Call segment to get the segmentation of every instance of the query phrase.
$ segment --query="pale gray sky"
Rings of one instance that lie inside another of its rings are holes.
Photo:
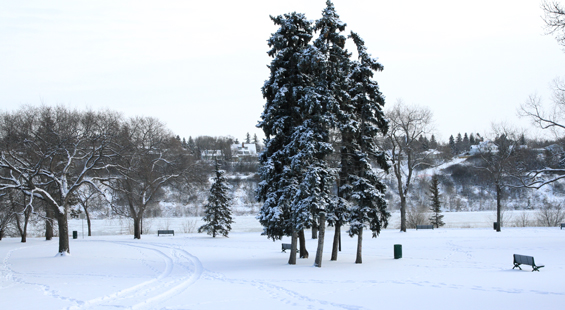
[[[182,1],[178,0],[143,1],[99,0],[95,1],[43,0],[12,1],[0,0],[0,110],[13,110],[24,104],[60,104],[80,108],[107,108],[123,112],[127,116],[141,115],[157,117],[182,137],[205,135],[230,135],[242,140],[247,132],[261,134],[255,126],[265,103],[259,90],[268,76],[267,38],[277,29],[268,17],[294,11],[304,13],[312,20],[319,18],[326,0],[239,0]],[[334,0],[337,12],[348,25],[347,31],[355,31],[364,39],[371,54],[379,59],[386,69],[375,75],[389,106],[401,98],[405,103],[427,106],[433,111],[438,137],[443,140],[458,132],[487,132],[492,122],[508,121],[519,127],[527,127],[529,122],[516,116],[516,108],[535,92],[547,100],[550,96],[549,82],[565,73],[565,54],[553,38],[544,34],[539,0],[482,0],[468,1],[428,0],[386,1]]]

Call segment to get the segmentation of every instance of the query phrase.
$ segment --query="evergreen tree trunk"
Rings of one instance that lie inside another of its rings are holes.
[[[305,259],[309,257],[309,254],[306,248],[306,244],[305,237],[304,229],[303,229],[299,232],[300,250],[299,252],[300,258],[305,258]]]
[[[291,238],[291,248],[290,255],[289,259],[288,264],[293,265],[297,264],[296,263],[297,245],[297,235],[298,235],[295,229],[293,227],[293,230]]]
[[[333,261],[337,261],[338,255],[338,249],[340,252],[341,248],[341,226],[338,222],[335,225],[335,230],[333,242],[331,260]]]
[[[499,232],[501,231],[501,225],[502,227],[501,218],[501,200],[502,190],[500,185],[498,181],[496,183],[497,203],[497,223],[498,223],[496,231]]]
[[[318,231],[319,229],[318,240],[318,244],[314,266],[317,267],[322,267],[322,261],[323,251],[325,232],[325,228],[326,216],[324,212],[321,212],[319,218]]]
[[[134,224],[134,239],[141,239],[141,217],[138,216],[133,218]]]
[[[314,219],[312,223],[312,239],[317,239],[318,237],[318,225],[315,219]]]
[[[67,212],[66,208],[64,208],[64,213],[58,212],[57,213],[57,218],[59,233],[59,254],[62,255],[66,252],[66,253],[70,254],[69,240],[68,221],[67,216]]]
[[[53,206],[46,206],[45,208],[46,213],[45,228],[45,236],[46,240],[52,240],[54,234],[53,231],[53,225],[54,213],[52,207]]]
[[[401,205],[400,209],[401,217],[401,225],[400,229],[402,232],[406,232],[407,227],[406,220],[406,211],[407,203],[406,198],[405,196],[401,194]]]
[[[363,229],[362,227],[359,231],[358,236],[357,248],[356,259],[355,263],[357,264],[361,264],[362,262],[362,247],[363,233]]]
[[[342,250],[342,240],[341,229],[339,232],[339,252],[343,251]]]

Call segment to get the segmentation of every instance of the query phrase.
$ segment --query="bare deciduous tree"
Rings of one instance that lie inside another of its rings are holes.
[[[405,232],[407,227],[406,219],[407,203],[407,196],[410,190],[411,183],[414,170],[419,167],[427,164],[427,154],[421,151],[418,141],[420,137],[430,133],[432,126],[432,114],[429,108],[406,105],[400,101],[386,114],[389,119],[389,130],[386,139],[387,146],[390,151],[390,156],[394,173],[398,187],[398,193],[400,198],[401,224],[400,230]]]
[[[534,125],[541,129],[551,131],[558,139],[564,137],[565,125],[565,82],[560,79],[556,79],[553,83],[553,94],[551,107],[545,107],[539,97],[535,96],[531,96],[519,109],[519,114],[530,119]],[[561,179],[565,178],[565,170],[563,167],[564,162],[558,162],[557,165],[550,165],[530,170],[525,175],[521,177],[522,185],[526,187],[538,189],[545,185],[555,182]],[[558,154],[562,157],[565,154]]]
[[[13,113],[3,113],[0,117],[0,140],[2,144],[0,160],[0,189],[20,190],[28,196],[26,207],[34,210],[34,200],[41,199],[46,202],[57,220],[59,232],[59,254],[70,253],[67,217],[74,192],[86,183],[92,183],[87,176],[93,171],[107,168],[108,152],[114,126],[119,123],[119,115],[107,112],[80,112],[60,106],[56,107],[25,107]]]
[[[496,195],[497,216],[496,220],[498,224],[495,231],[500,232],[502,224],[502,192],[504,188],[512,184],[513,181],[519,173],[518,169],[520,165],[519,160],[522,158],[518,138],[514,130],[509,129],[502,125],[494,125],[493,130],[496,137],[491,141],[485,141],[478,145],[478,154],[481,161],[477,168],[482,169],[488,172],[495,187]]]
[[[142,232],[142,221],[145,212],[152,203],[156,202],[164,185],[186,174],[191,163],[192,159],[163,123],[154,118],[146,117],[136,117],[123,124],[118,142],[119,146],[116,152],[115,164],[110,171],[110,175],[102,182],[107,187],[114,198],[112,206],[115,213],[132,219],[134,223],[134,239],[140,239]]]
[[[101,209],[106,202],[102,194],[99,189],[91,186],[85,186],[78,190],[75,194],[77,201],[80,205],[85,213],[85,216],[87,223],[88,236],[92,236],[91,220],[91,216],[90,212],[97,209]]]
[[[545,26],[547,34],[553,34],[561,46],[565,46],[565,11],[562,6],[558,2],[554,1],[545,1],[541,3],[541,7],[544,13],[543,19],[545,23]]]

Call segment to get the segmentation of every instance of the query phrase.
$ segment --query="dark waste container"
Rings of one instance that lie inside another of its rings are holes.
[[[493,222],[493,228],[494,230],[498,230],[498,222]]]
[[[400,244],[395,244],[394,247],[394,259],[397,259],[402,258],[402,245]]]
[[[77,231],[73,231],[73,239],[77,239],[78,235],[78,232]]]

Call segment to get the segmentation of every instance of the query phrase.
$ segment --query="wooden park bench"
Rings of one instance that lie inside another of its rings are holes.
[[[432,229],[432,230],[434,229],[434,225],[416,225],[416,230],[421,229]]]
[[[286,243],[282,243],[282,252],[285,252],[286,254],[286,250],[291,250],[291,244]]]
[[[523,264],[532,266],[533,270],[531,271],[538,271],[539,273],[539,268],[545,267],[542,265],[537,266],[534,261],[534,259],[532,256],[528,256],[524,255],[515,254],[513,255],[514,259],[514,265],[513,269],[517,267],[521,270],[523,269],[519,266]]]
[[[161,234],[172,234],[174,237],[174,230],[158,230],[158,237]]]
[[[291,244],[287,243],[282,243],[282,252],[286,253],[286,250],[291,250]],[[297,249],[297,253],[299,253],[299,249]]]
[[[560,225],[561,231],[563,228],[564,226],[565,228],[565,223],[561,223]]]

